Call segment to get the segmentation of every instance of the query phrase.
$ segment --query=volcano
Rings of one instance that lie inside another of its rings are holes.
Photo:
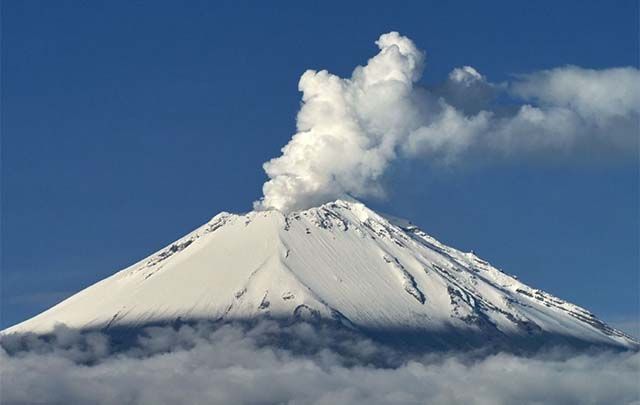
[[[207,320],[218,322],[248,321],[265,318],[286,321],[324,322],[376,336],[411,336],[414,340],[449,348],[504,344],[541,346],[553,342],[637,349],[639,343],[622,332],[610,327],[583,308],[526,285],[471,253],[466,253],[444,245],[407,221],[377,213],[356,200],[343,199],[287,215],[277,210],[255,211],[244,214],[219,213],[207,223],[156,253],[83,290],[35,317],[7,329],[2,333],[51,333],[58,324],[81,330],[110,330],[116,328],[139,328],[151,324]]]

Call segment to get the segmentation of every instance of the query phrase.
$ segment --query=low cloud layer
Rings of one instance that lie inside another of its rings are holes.
[[[569,66],[516,76],[508,83],[493,83],[470,65],[454,69],[444,83],[429,89],[419,86],[425,64],[425,55],[410,39],[390,31],[375,42],[381,51],[363,66],[358,66],[349,78],[341,78],[326,71],[307,70],[301,77],[298,88],[302,93],[302,105],[297,117],[297,132],[282,150],[282,155],[263,164],[269,179],[263,186],[263,199],[254,203],[255,208],[288,211],[307,208],[349,194],[359,197],[379,197],[384,195],[381,178],[395,161],[417,159],[452,166],[469,157],[486,159],[557,155],[597,155],[628,156],[637,153],[638,127],[640,112],[640,70],[630,67],[595,70]]]
[[[2,366],[2,404],[30,403],[73,404],[282,403],[303,404],[424,404],[518,404],[541,403],[588,404],[639,403],[640,395],[636,384],[640,375],[640,354],[601,352],[586,354],[571,354],[555,351],[531,357],[521,357],[503,353],[485,356],[446,354],[408,355],[362,337],[303,324],[282,327],[266,320],[250,328],[228,325],[222,327],[205,324],[190,326],[149,328],[139,337],[135,345],[124,348],[111,343],[108,336],[100,333],[79,333],[63,328],[58,329],[54,338],[46,343],[41,337],[3,338],[0,359]],[[275,336],[285,337],[279,344],[267,338]]]

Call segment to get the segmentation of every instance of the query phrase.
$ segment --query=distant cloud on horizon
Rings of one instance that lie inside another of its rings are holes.
[[[615,317],[615,316],[608,320],[608,323],[615,328],[620,330],[630,335],[636,339],[640,340],[640,317],[637,315],[629,315],[627,316],[621,316]]]
[[[264,168],[270,179],[263,186],[264,197],[253,204],[256,209],[274,208],[284,211],[308,208],[348,194],[358,197],[380,197],[386,193],[379,180],[397,160],[421,160],[453,166],[470,157],[491,161],[495,159],[512,159],[535,155],[590,155],[610,154],[617,157],[634,156],[637,150],[640,109],[640,71],[632,66],[598,70],[567,66],[520,75],[505,83],[493,83],[471,66],[455,68],[445,81],[431,90],[419,85],[425,64],[425,54],[408,38],[391,31],[375,41],[381,51],[364,65],[356,67],[350,78],[341,78],[326,71],[307,70],[300,79],[299,89],[302,93],[302,105],[297,116],[297,132],[282,150],[282,155],[265,163]]]

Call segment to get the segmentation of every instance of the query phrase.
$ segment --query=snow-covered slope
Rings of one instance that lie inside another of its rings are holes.
[[[461,335],[522,337],[551,335],[572,338],[585,342],[634,348],[638,344],[623,333],[609,327],[584,309],[526,285],[495,268],[472,253],[464,253],[444,245],[405,221],[379,215],[356,201],[339,200],[316,208],[284,215],[278,211],[256,211],[243,215],[221,213],[206,224],[155,254],[82,291],[39,315],[4,331],[44,333],[52,331],[57,322],[76,328],[111,328],[117,326],[134,327],[156,322],[183,320],[249,320],[264,316],[287,319],[297,318],[334,320],[352,328],[382,331],[400,330],[426,334],[455,330]]]

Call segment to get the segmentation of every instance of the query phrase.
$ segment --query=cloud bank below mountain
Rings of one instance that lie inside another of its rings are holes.
[[[3,339],[0,354],[2,365],[2,403],[148,404],[211,403],[380,404],[384,403],[477,404],[550,403],[576,404],[601,403],[637,403],[640,399],[636,383],[640,375],[640,358],[638,353],[599,352],[587,354],[574,354],[555,351],[526,358],[504,353],[482,356],[448,353],[409,356],[370,340],[301,323],[283,329],[273,322],[265,321],[250,328],[228,325],[220,327],[205,323],[191,326],[148,328],[131,348],[119,349],[102,333],[82,333],[59,327],[53,339],[46,342],[43,338]],[[288,340],[286,347],[264,340],[277,333],[285,333]]]

